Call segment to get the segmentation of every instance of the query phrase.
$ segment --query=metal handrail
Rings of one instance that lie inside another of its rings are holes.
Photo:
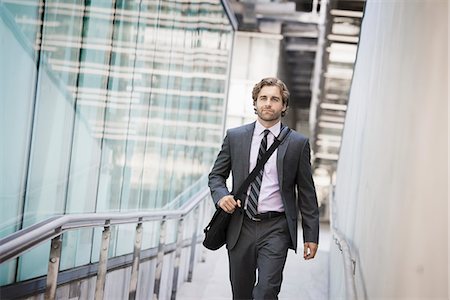
[[[139,261],[142,227],[142,223],[150,221],[161,221],[161,233],[159,246],[158,261],[161,269],[163,252],[162,254],[162,247],[165,242],[165,229],[167,220],[179,220],[179,233],[182,226],[184,217],[197,207],[209,194],[209,190],[206,188],[196,194],[178,209],[174,210],[158,210],[148,211],[100,213],[89,213],[55,216],[34,225],[30,228],[26,228],[0,239],[0,264],[19,256],[46,241],[51,240],[49,271],[47,275],[47,283],[46,298],[54,299],[56,290],[56,284],[57,274],[59,270],[59,263],[61,248],[61,235],[66,231],[92,227],[104,227],[102,238],[102,249],[100,255],[99,264],[104,266],[99,268],[97,281],[103,277],[103,282],[97,283],[100,289],[104,288],[104,279],[105,276],[100,276],[100,272],[106,272],[107,249],[109,244],[110,225],[137,224],[135,243],[135,258]],[[99,291],[96,287],[96,299],[103,299],[103,290]],[[155,282],[155,288],[159,288],[159,281]],[[136,291],[130,289],[130,298],[134,298],[131,293]],[[137,270],[133,269],[133,274],[137,274]],[[139,249],[136,254],[136,245],[138,245]],[[136,284],[135,277],[132,284]],[[178,252],[182,250],[177,249]]]
[[[331,228],[332,232],[332,236],[335,242],[342,254],[344,266],[345,287],[346,299],[350,300],[354,300],[358,299],[357,295],[355,278],[356,268],[356,260],[353,256],[348,242],[343,234],[339,230],[336,225],[336,220],[337,214],[335,202],[336,202],[334,195],[335,193],[335,186],[330,185],[330,189],[329,200],[331,210],[330,219]]]
[[[66,231],[88,227],[99,227],[104,226],[106,221],[109,221],[109,225],[117,225],[161,220],[166,219],[178,219],[189,213],[192,209],[196,207],[204,197],[208,194],[208,190],[206,189],[194,195],[193,200],[181,206],[179,210],[155,210],[155,211],[116,213],[90,213],[66,215],[62,215],[49,222],[46,220],[36,224],[36,228],[28,232],[26,228],[0,239],[0,263],[3,263],[20,255],[43,242]]]
[[[347,242],[342,233],[336,228],[332,226],[333,238],[340,251],[342,252],[344,264],[344,272],[346,292],[346,299],[351,300],[356,300],[357,298],[355,279],[354,276],[355,276],[356,260],[352,256],[350,249],[350,247]]]

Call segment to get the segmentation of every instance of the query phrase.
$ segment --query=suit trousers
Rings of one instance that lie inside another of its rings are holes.
[[[282,274],[286,260],[288,249],[291,243],[288,227],[285,214],[277,217],[265,220],[258,221],[254,221],[245,216],[243,222],[239,238],[234,248],[228,251],[230,278],[232,289],[233,299],[278,299],[279,294],[282,281]]]

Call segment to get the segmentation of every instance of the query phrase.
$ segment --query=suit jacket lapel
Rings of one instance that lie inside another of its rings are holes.
[[[277,169],[280,192],[282,191],[283,175],[283,164],[285,155],[289,142],[289,133],[278,147],[277,150]]]
[[[243,178],[245,178],[249,175],[250,159],[250,155],[252,138],[255,126],[255,122],[254,122],[245,127],[245,132],[243,133],[242,142],[242,159],[243,157],[242,164],[242,170]]]

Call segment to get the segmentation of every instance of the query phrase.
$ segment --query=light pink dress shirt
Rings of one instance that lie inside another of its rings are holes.
[[[279,185],[277,169],[277,151],[276,149],[264,166],[264,172],[261,185],[258,203],[258,213],[262,213],[270,211],[284,211]],[[266,128],[256,121],[254,132],[252,138],[250,156],[250,167],[249,172],[251,172],[256,165],[256,163],[260,145]],[[280,133],[281,127],[281,121],[269,128],[270,133],[268,134],[267,149],[270,147],[273,142],[275,137]],[[249,191],[248,189],[247,196]]]

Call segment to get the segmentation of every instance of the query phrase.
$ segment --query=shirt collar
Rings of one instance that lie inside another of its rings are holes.
[[[254,131],[255,135],[259,136],[260,135],[267,129],[271,132],[273,136],[277,137],[279,135],[281,128],[281,121],[277,122],[276,124],[269,128],[265,128],[257,119],[255,126],[255,130]]]

